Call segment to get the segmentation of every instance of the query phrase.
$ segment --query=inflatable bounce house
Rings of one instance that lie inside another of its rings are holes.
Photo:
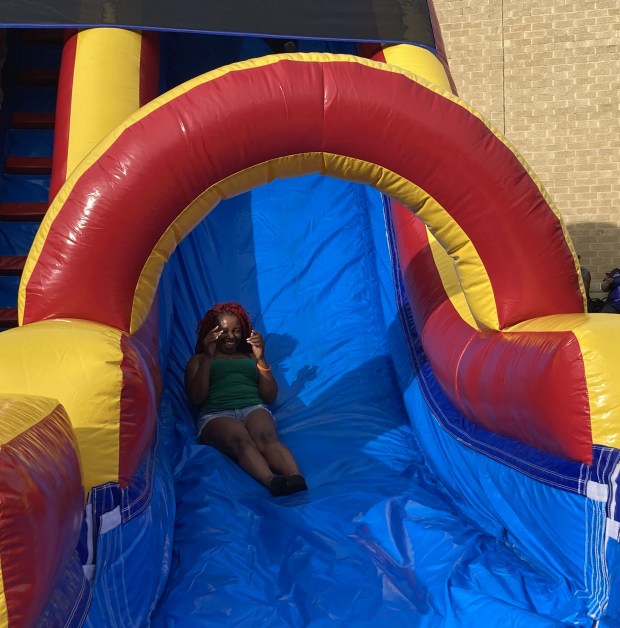
[[[286,15],[267,2],[258,15],[247,0],[226,7],[188,1],[149,11],[139,3],[96,3],[97,19],[83,15],[90,3],[9,2],[3,10],[2,172],[0,190],[3,322],[0,341],[0,623],[11,628],[34,626],[311,626],[532,627],[620,625],[620,325],[616,316],[586,313],[579,263],[561,216],[535,175],[507,139],[455,93],[431,2],[287,3]],[[183,371],[194,350],[196,324],[213,303],[240,301],[266,339],[266,353],[281,390],[273,409],[281,438],[294,453],[308,482],[309,491],[275,498],[229,459],[196,439],[195,410],[184,394]]]

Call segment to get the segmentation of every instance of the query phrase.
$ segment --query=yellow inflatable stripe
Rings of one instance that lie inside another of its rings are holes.
[[[409,44],[400,44],[384,47],[383,52],[387,63],[399,67],[448,92],[452,93],[450,83],[444,67],[438,58],[431,52],[423,48]],[[587,307],[585,291],[579,270],[579,264],[576,251],[573,246],[561,215],[540,181],[533,172],[515,147],[510,144],[481,114],[462,102],[455,101],[484,122],[499,140],[507,146],[520,162],[559,221],[565,238],[573,255],[574,262],[579,279],[584,300],[584,311]]]
[[[0,554],[0,626],[9,627],[8,611],[5,594],[3,578],[2,562],[2,558]]]
[[[584,365],[589,401],[593,443],[606,446],[620,448],[620,435],[617,430],[617,418],[620,414],[620,388],[617,384],[620,380],[620,359],[615,351],[620,344],[620,326],[615,314],[565,314],[545,317],[524,322],[505,330],[517,332],[572,332],[576,338],[580,348]]]
[[[560,213],[549,196],[541,182],[518,151],[494,126],[487,118],[453,93],[449,81],[442,64],[431,52],[419,47],[408,44],[400,44],[392,46],[386,46],[382,51],[391,70],[396,72],[401,71],[426,87],[458,105],[485,124],[489,129],[515,156],[535,184],[548,205],[560,222],[566,240],[570,245],[570,238]],[[578,269],[576,253],[574,254],[576,266]]]
[[[479,328],[472,313],[461,285],[453,260],[441,245],[427,228],[426,230],[432,254],[444,288],[448,297],[459,315],[468,325],[475,329]]]
[[[499,329],[499,323],[491,286],[486,270],[472,243],[448,213],[433,199],[419,187],[388,169],[365,161],[334,154],[313,152],[282,157],[259,164],[239,172],[213,185],[188,205],[162,236],[145,264],[134,293],[130,330],[132,335],[140,328],[149,312],[157,284],[164,265],[179,243],[191,230],[220,200],[232,197],[267,183],[275,178],[288,178],[311,172],[318,173],[370,184],[389,196],[397,197],[419,214],[439,233],[453,239],[457,244],[457,255],[462,258],[466,286],[476,299],[476,313],[482,314],[481,327],[488,329]],[[463,305],[464,296],[458,296],[455,289],[448,288],[456,307],[466,321],[474,321],[471,312]],[[447,285],[455,287],[454,280],[446,278]],[[445,273],[448,278],[450,270],[446,268]]]
[[[89,29],[78,34],[74,72],[67,160],[67,176],[71,173],[88,153],[108,134],[139,108],[140,67],[142,36],[138,33],[121,29]]]
[[[487,271],[474,245],[467,235],[442,206],[429,196],[417,214],[428,226],[434,237],[441,243],[451,243],[451,250],[445,250],[451,259],[459,262],[459,285],[466,298],[470,313],[475,312],[476,327],[486,330],[499,330],[499,319],[493,291]],[[457,296],[454,280],[447,264],[439,264],[440,260],[434,255],[447,294],[454,297],[453,303],[464,320],[471,321],[462,305],[462,300]]]
[[[383,52],[386,62],[409,72],[447,91],[451,91],[451,86],[443,64],[433,53],[424,48],[410,44],[384,45]],[[460,283],[454,261],[434,237],[427,228],[426,230],[432,254],[444,288],[454,307],[463,320],[474,329],[478,328]]]

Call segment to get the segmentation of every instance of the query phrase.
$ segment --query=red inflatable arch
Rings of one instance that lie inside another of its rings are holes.
[[[21,323],[60,318],[97,321],[134,335],[149,317],[163,265],[180,241],[219,201],[272,180],[317,172],[372,185],[409,208],[425,223],[454,260],[473,323],[460,319],[444,292],[425,289],[416,317],[430,362],[450,399],[467,417],[489,429],[558,455],[589,463],[592,459],[593,429],[598,443],[615,444],[616,429],[609,425],[608,396],[598,395],[601,365],[608,359],[603,330],[593,331],[583,314],[584,304],[574,254],[560,218],[521,159],[486,122],[456,97],[391,66],[350,56],[302,54],[267,57],[229,66],[187,82],[139,110],[91,152],[60,190],[33,244],[20,287],[19,307]],[[420,254],[420,223],[409,214],[396,219],[397,246],[410,297],[417,301],[412,259]],[[436,278],[436,271],[430,267],[425,279]],[[494,333],[519,324],[521,328],[504,333]],[[541,270],[555,281],[540,281]]]
[[[541,315],[584,311],[572,254],[559,219],[522,163],[497,135],[459,100],[386,65],[351,57],[313,54],[255,60],[204,75],[172,91],[142,109],[88,157],[56,198],[30,257],[20,295],[21,322],[62,317],[92,319],[130,332],[139,327],[151,303],[163,262],[175,246],[218,200],[278,177],[317,172],[372,184],[416,211],[455,258],[470,307],[481,328],[498,329]],[[540,269],[556,279],[552,286],[539,281]],[[485,294],[472,288],[487,280]]]

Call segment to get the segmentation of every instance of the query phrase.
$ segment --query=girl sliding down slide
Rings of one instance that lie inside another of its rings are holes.
[[[222,303],[210,309],[198,326],[195,354],[188,362],[185,377],[187,393],[191,401],[201,408],[197,423],[197,432],[200,442],[214,447],[232,458],[249,474],[268,488],[273,496],[289,495],[307,489],[307,485],[291,452],[278,438],[274,417],[265,404],[274,402],[278,392],[277,384],[265,357],[263,336],[251,327],[248,313],[238,303]]]

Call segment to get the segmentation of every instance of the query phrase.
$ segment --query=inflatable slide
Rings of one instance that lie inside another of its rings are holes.
[[[558,210],[512,144],[456,94],[440,47],[297,40],[297,52],[276,54],[264,38],[94,29],[66,33],[58,86],[50,206],[31,245],[19,287],[19,326],[0,333],[0,617],[6,626],[516,626],[620,626],[620,478],[619,326],[614,316],[586,314],[577,257]],[[273,409],[281,438],[296,453],[310,491],[276,499],[222,454],[196,442],[195,413],[183,390],[183,371],[194,347],[196,324],[213,303],[241,301],[266,339],[266,352],[281,391]]]

